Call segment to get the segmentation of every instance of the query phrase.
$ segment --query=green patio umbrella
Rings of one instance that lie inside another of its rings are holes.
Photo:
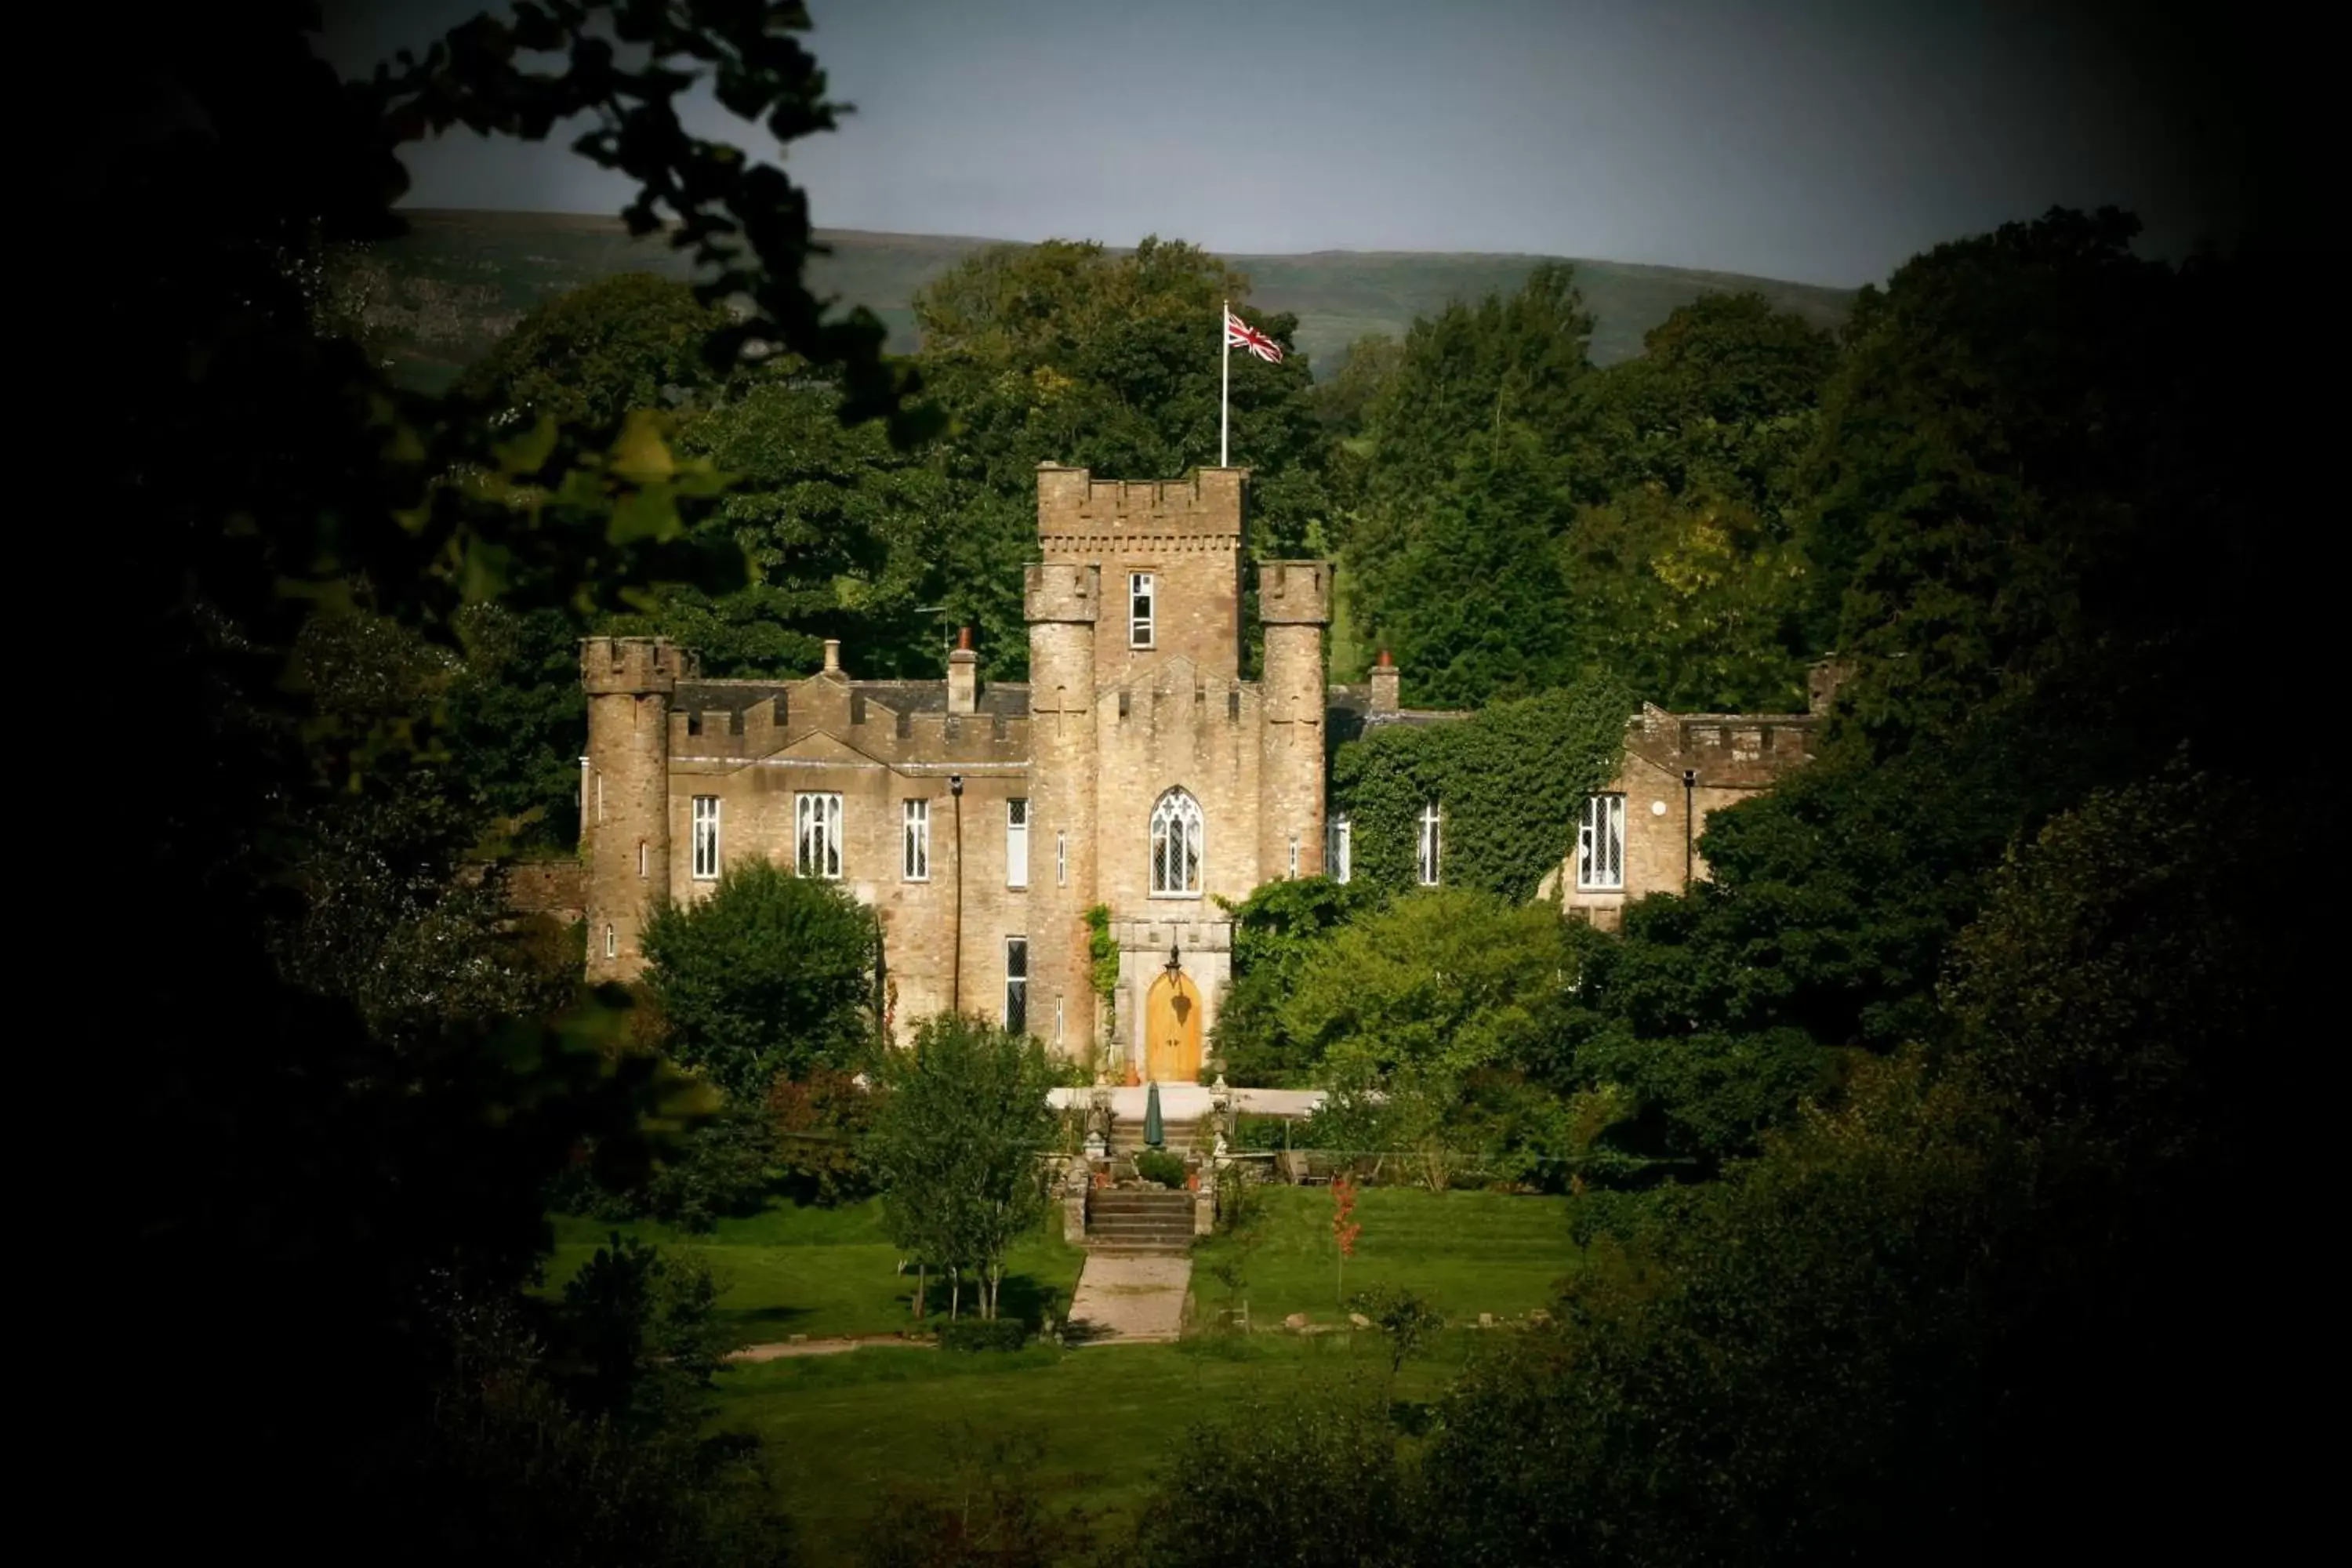
[[[1165,1142],[1158,1085],[1155,1079],[1149,1088],[1144,1129],[1144,1142],[1146,1146],[1154,1150],[1161,1149]]]

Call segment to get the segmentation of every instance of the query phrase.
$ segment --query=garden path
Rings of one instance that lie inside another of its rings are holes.
[[[1086,1259],[1069,1313],[1069,1339],[1076,1344],[1169,1342],[1180,1337],[1192,1270],[1190,1257],[1120,1255],[1093,1252]]]

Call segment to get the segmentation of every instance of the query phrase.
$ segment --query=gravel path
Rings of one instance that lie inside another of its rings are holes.
[[[1117,1255],[1094,1252],[1086,1260],[1069,1312],[1071,1341],[1081,1344],[1173,1342],[1180,1336],[1192,1266],[1188,1256]]]
[[[898,1347],[935,1350],[935,1344],[908,1341],[897,1335],[877,1336],[812,1339],[760,1343],[743,1347],[728,1354],[730,1361],[757,1362],[840,1353],[866,1347]]]

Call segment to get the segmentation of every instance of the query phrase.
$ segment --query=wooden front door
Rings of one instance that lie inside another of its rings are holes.
[[[1145,1014],[1148,1078],[1158,1082],[1197,1082],[1202,1058],[1202,1026],[1200,992],[1187,975],[1163,973],[1151,987]]]

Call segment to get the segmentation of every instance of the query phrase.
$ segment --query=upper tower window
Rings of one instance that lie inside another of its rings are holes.
[[[1155,647],[1156,613],[1156,579],[1152,573],[1131,573],[1129,577],[1129,645],[1131,648],[1148,649]]]
[[[1150,814],[1151,895],[1157,897],[1198,897],[1202,890],[1202,868],[1204,848],[1203,817],[1196,800],[1181,789],[1171,790],[1163,795]]]

